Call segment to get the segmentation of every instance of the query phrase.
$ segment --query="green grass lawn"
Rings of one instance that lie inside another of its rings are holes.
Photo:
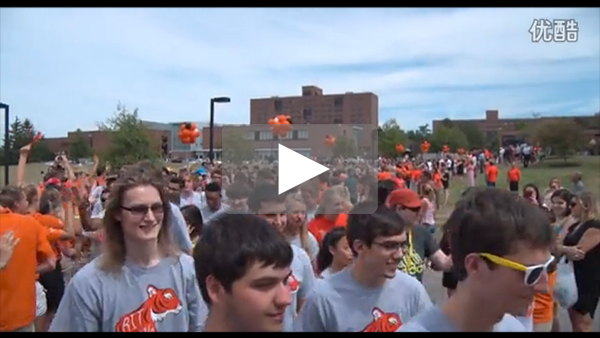
[[[551,179],[556,178],[560,179],[563,186],[568,189],[572,188],[571,176],[577,171],[582,173],[583,179],[586,189],[590,191],[597,197],[600,195],[600,156],[593,156],[572,158],[566,162],[561,159],[547,159],[527,168],[521,168],[522,178],[520,184],[520,188],[530,183],[537,185],[541,194],[547,188]],[[468,182],[466,176],[461,180],[455,177],[450,185],[451,195],[448,205],[443,209],[438,212],[438,224],[443,224],[451,211],[453,205],[458,199],[461,193],[467,188]],[[508,189],[508,184],[506,178],[508,166],[500,165],[500,173],[497,184],[497,188]],[[478,175],[477,182],[477,186],[485,186],[485,181],[483,175]]]

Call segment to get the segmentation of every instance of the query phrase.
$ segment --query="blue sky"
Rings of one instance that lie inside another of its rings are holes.
[[[372,91],[379,96],[381,122],[393,117],[406,129],[443,118],[482,118],[486,109],[499,109],[502,117],[530,117],[533,112],[549,115],[590,114],[600,111],[600,11],[596,9],[446,9],[428,10],[406,9],[0,9],[0,100],[10,104],[12,114],[30,118],[46,136],[61,136],[77,128],[89,130],[112,115],[118,102],[139,109],[143,120],[162,121],[207,121],[209,97],[227,95],[233,102],[217,106],[216,123],[247,123],[249,119],[249,98],[300,95],[301,85],[316,84],[327,93]],[[579,25],[579,41],[575,43],[532,43],[529,32],[533,19],[575,19]]]

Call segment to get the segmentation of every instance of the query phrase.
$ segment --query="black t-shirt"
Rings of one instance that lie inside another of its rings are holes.
[[[422,276],[425,269],[425,259],[428,258],[436,252],[439,248],[439,247],[429,230],[421,225],[416,225],[408,230],[406,243],[403,249],[403,256],[399,264],[398,269],[416,278],[420,281],[422,280]]]
[[[600,243],[586,253],[584,259],[573,262],[574,271],[576,276],[578,287],[588,289],[589,286],[594,290],[600,290]],[[574,246],[578,244],[585,232],[589,229],[596,229],[600,230],[600,220],[589,220],[582,224],[578,223],[575,224],[570,227],[563,241],[563,245],[568,246]]]

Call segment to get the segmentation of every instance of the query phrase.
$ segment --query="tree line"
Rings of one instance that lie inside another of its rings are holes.
[[[428,152],[435,153],[441,152],[444,146],[448,146],[452,152],[460,148],[467,150],[486,148],[496,152],[501,145],[499,136],[496,132],[485,133],[474,124],[457,122],[446,118],[434,132],[427,123],[412,130],[403,130],[396,119],[389,119],[375,130],[379,156],[392,157],[399,156],[395,146],[400,144],[414,153],[420,153],[420,145],[424,141],[431,143]],[[138,109],[129,110],[123,105],[119,104],[113,116],[98,125],[99,129],[108,132],[110,140],[110,146],[104,153],[95,155],[117,167],[121,165],[149,159],[160,160],[161,156],[157,140],[153,140],[139,117]],[[586,150],[594,154],[600,154],[600,142],[587,138],[582,131],[590,129],[600,129],[600,116],[598,112],[593,118],[588,120],[565,118],[542,123],[540,119],[529,122],[524,121],[516,123],[515,128],[523,140],[551,150],[553,154],[564,157]],[[11,132],[7,135],[10,152],[7,159],[0,150],[0,164],[7,162],[12,165],[17,164],[20,148],[28,144],[37,132],[31,120],[27,119],[22,120],[16,117],[10,128]],[[254,150],[250,142],[234,132],[223,136],[224,160],[236,162],[253,159]],[[85,134],[79,128],[65,150],[71,159],[76,160],[91,158],[94,154],[94,150]],[[332,148],[332,155],[350,157],[360,155],[355,142],[343,136],[338,136]],[[29,162],[39,162],[52,161],[56,155],[50,151],[43,136],[31,150]]]
[[[129,110],[123,105],[119,104],[113,115],[104,122],[98,124],[99,129],[108,132],[110,144],[107,150],[96,154],[84,132],[79,129],[75,130],[75,135],[71,138],[67,149],[61,149],[68,154],[69,159],[74,160],[90,159],[94,154],[100,157],[104,162],[109,162],[113,167],[118,167],[124,164],[133,163],[143,160],[160,160],[161,156],[157,142],[151,138],[147,128],[142,122],[138,114],[138,109]],[[20,149],[31,142],[37,131],[32,121],[26,118],[22,120],[16,117],[10,126],[10,133],[4,137],[4,143],[8,137],[9,151],[9,157],[5,158],[4,151],[0,151],[0,164],[17,165]],[[41,139],[34,144],[29,156],[29,162],[44,162],[54,160],[56,154],[51,151],[43,134]]]

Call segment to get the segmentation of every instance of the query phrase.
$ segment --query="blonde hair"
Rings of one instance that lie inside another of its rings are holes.
[[[315,217],[325,215],[325,206],[331,204],[334,200],[335,196],[336,197],[342,198],[344,203],[344,209],[350,211],[353,206],[350,201],[350,195],[347,187],[341,185],[337,185],[339,186],[334,186],[326,190],[323,194],[320,205],[318,207],[315,214]]]
[[[304,222],[300,229],[299,235],[301,246],[307,253],[310,258],[314,254],[311,249],[309,245],[309,240],[308,223],[305,216]],[[301,198],[296,194],[291,194],[286,197],[286,208],[289,213],[293,210],[295,204],[300,204],[305,206],[305,205]]]
[[[580,194],[577,197],[579,200],[583,209],[583,213],[580,221],[584,222],[590,220],[597,219],[598,215],[598,200],[594,197],[592,193],[588,191],[585,191]]]
[[[105,241],[103,246],[104,252],[99,262],[99,267],[106,272],[119,273],[124,265],[127,253],[125,242],[124,234],[121,222],[117,220],[117,215],[122,212],[122,205],[125,193],[134,188],[142,186],[152,186],[159,192],[163,207],[164,216],[158,236],[158,247],[162,254],[166,256],[177,256],[181,253],[174,244],[169,231],[170,225],[170,205],[164,193],[164,187],[159,175],[150,168],[146,168],[141,166],[131,168],[112,184],[110,198],[107,204],[105,216],[103,220],[103,225],[105,232]]]

